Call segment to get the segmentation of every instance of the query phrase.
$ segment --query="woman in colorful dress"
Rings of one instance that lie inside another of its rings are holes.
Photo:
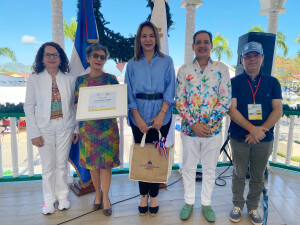
[[[128,62],[125,77],[125,83],[127,83],[128,93],[129,123],[132,129],[135,143],[140,143],[144,133],[147,133],[146,139],[146,143],[151,143],[159,139],[157,130],[160,130],[163,137],[167,137],[171,123],[175,91],[175,74],[173,62],[171,58],[160,51],[160,40],[158,31],[153,23],[146,21],[139,26],[135,40],[134,57]],[[156,216],[159,209],[157,197],[159,190],[159,184],[143,182],[139,181],[139,188],[141,196],[141,200],[138,208],[140,215],[145,215],[149,209],[151,216]],[[148,199],[150,195],[150,205],[148,208]],[[149,126],[155,128],[149,130]]]
[[[103,212],[106,216],[110,216],[112,213],[112,209],[108,194],[111,182],[112,168],[118,167],[120,165],[119,156],[119,134],[118,125],[116,119],[103,119],[99,120],[80,121],[79,125],[79,130],[80,136],[79,140],[80,156],[79,165],[90,170],[92,180],[96,193],[93,205],[93,210],[98,210],[103,208]],[[76,81],[75,90],[75,105],[78,101],[79,89],[81,87],[86,87],[118,84],[116,76],[104,72],[103,67],[109,55],[109,53],[106,47],[98,44],[93,44],[87,48],[86,51],[87,61],[90,65],[91,71],[89,74],[79,76]]]
[[[54,203],[58,198],[58,210],[69,209],[70,203],[67,198],[69,192],[67,182],[67,161],[71,144],[71,139],[75,144],[78,138],[76,134],[75,127],[76,123],[75,118],[74,95],[74,78],[68,74],[69,70],[69,61],[64,51],[57,43],[51,42],[47,42],[42,45],[38,51],[32,68],[34,72],[29,77],[27,83],[25,104],[24,109],[26,117],[27,133],[31,140],[33,145],[37,146],[38,148],[42,164],[43,189],[44,205],[42,210],[43,214],[51,214],[55,212]]]

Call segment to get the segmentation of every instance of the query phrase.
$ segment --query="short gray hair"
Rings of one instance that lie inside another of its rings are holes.
[[[86,50],[86,56],[89,58],[91,56],[92,52],[96,51],[100,51],[100,50],[104,51],[104,52],[106,56],[106,58],[109,58],[110,55],[109,54],[108,48],[106,46],[99,44],[95,44],[97,43],[93,44],[87,47]]]

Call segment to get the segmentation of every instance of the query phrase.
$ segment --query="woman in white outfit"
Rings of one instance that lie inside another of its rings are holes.
[[[32,68],[34,72],[29,77],[27,82],[26,97],[24,107],[27,125],[27,135],[29,135],[33,145],[37,146],[40,154],[42,165],[43,189],[44,204],[42,212],[45,214],[51,214],[55,212],[54,204],[57,198],[58,202],[58,210],[68,209],[70,204],[67,198],[68,193],[67,176],[67,161],[72,140],[76,144],[78,137],[76,134],[75,127],[74,86],[75,84],[74,78],[68,74],[69,70],[69,62],[65,53],[59,45],[53,42],[47,42],[41,46],[38,51]]]

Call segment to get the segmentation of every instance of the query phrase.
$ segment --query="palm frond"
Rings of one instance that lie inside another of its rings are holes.
[[[6,56],[9,57],[14,63],[16,60],[16,58],[14,53],[11,49],[4,47],[6,48],[0,48],[0,55]]]

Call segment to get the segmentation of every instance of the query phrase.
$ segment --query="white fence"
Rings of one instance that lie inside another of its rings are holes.
[[[278,163],[278,158],[277,153],[281,142],[282,137],[282,133],[286,132],[287,136],[287,142],[285,151],[286,157],[284,162],[286,166],[290,166],[293,149],[294,134],[295,124],[295,116],[293,115],[288,118],[284,117],[275,125],[275,135],[272,158],[272,163]],[[18,139],[17,135],[16,118],[11,116],[10,121],[10,139],[11,147],[10,145],[12,167],[11,165],[12,177],[18,177],[20,173],[19,169],[20,171],[18,160]],[[128,135],[126,136],[124,133],[124,126],[126,126],[126,121],[123,117],[119,119],[120,141],[120,156],[121,166],[119,167],[121,170],[128,165],[128,151],[124,151],[124,149],[129,149],[132,141],[128,141]],[[28,170],[28,176],[32,176],[35,174],[34,167],[34,152],[31,140],[27,138],[26,144],[27,154],[27,166],[26,170]],[[178,156],[174,163],[180,163],[181,149],[180,139],[179,135],[175,135],[176,140],[175,141],[175,153],[176,151]],[[7,158],[2,157],[4,150],[0,143],[0,178],[2,178],[4,173],[3,166],[3,160],[7,160]],[[224,137],[227,137],[228,132],[229,117],[227,116],[223,122],[223,131]],[[226,163],[228,159],[224,153],[220,160]],[[125,136],[127,140],[125,145]],[[298,127],[300,124],[296,123]],[[5,149],[6,152],[9,149]],[[300,167],[300,164],[297,165]],[[300,150],[300,144],[299,147]]]

